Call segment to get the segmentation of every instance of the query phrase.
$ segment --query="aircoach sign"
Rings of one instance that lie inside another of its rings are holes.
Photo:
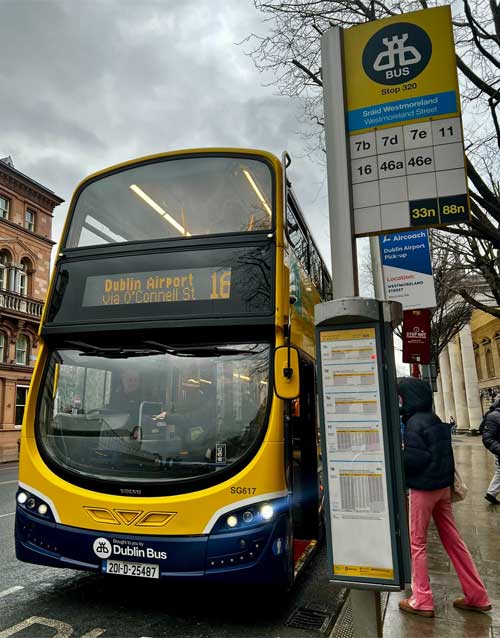
[[[346,88],[347,132],[349,138],[355,235],[362,236],[412,227],[425,227],[468,221],[469,213],[459,96],[450,8],[445,6],[357,25],[344,32],[344,75]]]
[[[403,232],[380,236],[379,240],[386,299],[400,302],[405,310],[428,308],[434,307],[436,303],[428,234],[427,230],[420,229],[415,231]]]

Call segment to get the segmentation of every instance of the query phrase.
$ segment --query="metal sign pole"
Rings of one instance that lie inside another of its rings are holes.
[[[358,286],[356,250],[356,242],[353,231],[352,206],[350,188],[349,159],[345,123],[345,110],[342,62],[342,29],[333,27],[324,33],[321,40],[323,93],[324,97],[325,127],[331,247],[334,297],[338,299],[359,295]],[[382,636],[382,622],[379,592],[350,589],[354,634],[356,638],[378,638]]]
[[[369,239],[370,246],[371,262],[372,273],[374,292],[374,296],[376,299],[385,300],[386,298],[383,275],[381,258],[379,240],[377,236],[371,236]]]
[[[334,298],[338,299],[358,295],[358,285],[356,251],[356,245],[353,230],[352,210],[350,188],[349,156],[346,139],[345,114],[342,62],[342,30],[336,27],[324,32],[321,41],[321,53],[323,62],[322,73],[325,121],[325,137],[327,165],[329,212]]]

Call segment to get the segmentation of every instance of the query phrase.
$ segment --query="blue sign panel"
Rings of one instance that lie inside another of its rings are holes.
[[[428,231],[423,229],[401,232],[380,236],[379,241],[386,299],[402,302],[404,310],[424,308],[433,308],[436,304]]]

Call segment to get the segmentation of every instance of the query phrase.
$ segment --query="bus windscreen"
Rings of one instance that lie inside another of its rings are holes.
[[[54,350],[47,364],[43,396],[40,401],[37,422],[38,440],[47,457],[55,466],[84,477],[108,481],[150,481],[162,483],[205,476],[230,467],[250,450],[264,427],[268,399],[270,348],[268,344],[241,343],[177,347],[162,352],[150,346],[99,351],[68,349]]]
[[[271,169],[265,161],[241,157],[193,156],[171,159],[166,158],[119,170],[90,182],[79,193],[64,244],[66,248],[71,248],[140,241],[265,230],[272,228],[273,182]]]

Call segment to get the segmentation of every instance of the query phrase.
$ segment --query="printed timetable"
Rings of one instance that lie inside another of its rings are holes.
[[[320,335],[320,348],[327,473],[333,554],[333,574],[341,576],[361,575],[391,580],[394,575],[391,548],[388,496],[382,427],[382,416],[375,328],[322,331]],[[370,543],[359,543],[359,530],[370,539]]]

